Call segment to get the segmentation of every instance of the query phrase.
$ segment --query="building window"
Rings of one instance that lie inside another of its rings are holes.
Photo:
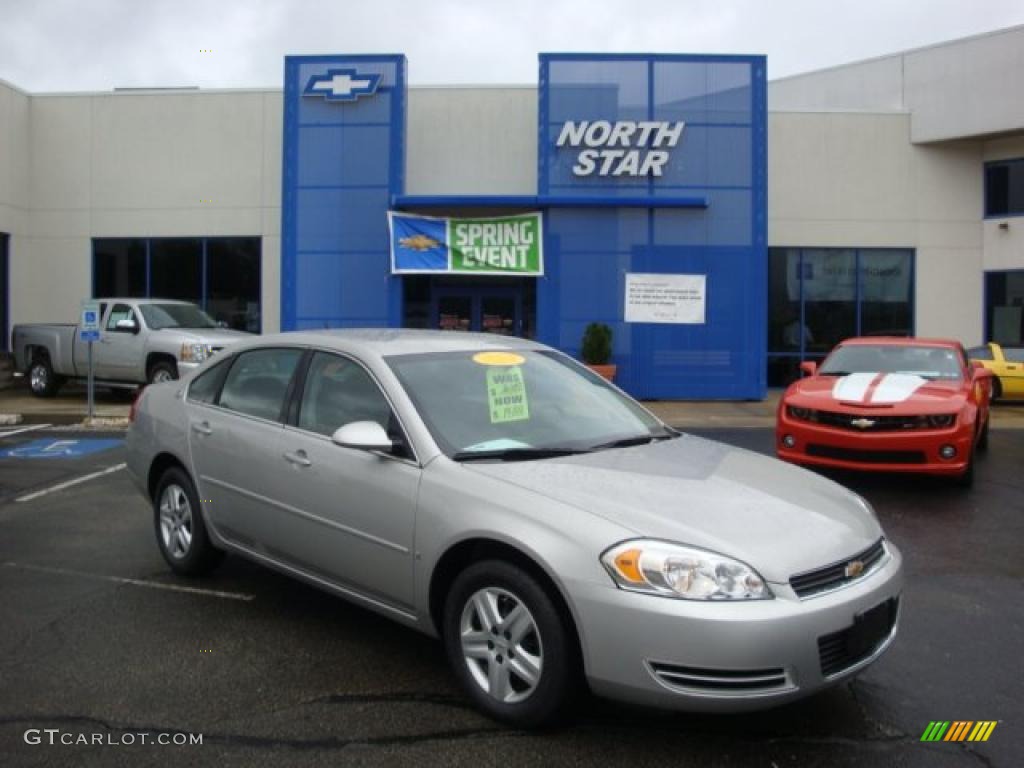
[[[820,361],[839,342],[852,336],[908,336],[913,334],[913,251],[908,249],[769,248],[768,385],[784,386],[798,377],[799,363],[804,360]]]
[[[985,217],[994,217],[1012,215],[1024,215],[1024,158],[985,163]]]
[[[259,237],[232,238],[106,238],[93,240],[93,297],[162,298],[190,301],[202,307],[216,320],[236,329],[257,332],[261,329],[260,285],[261,242]]]
[[[985,313],[986,341],[994,342],[1005,346],[1024,346],[1024,269],[1013,271],[997,271],[985,273]]]

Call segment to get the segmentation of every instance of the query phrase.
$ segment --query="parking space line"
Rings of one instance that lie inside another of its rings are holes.
[[[116,472],[125,468],[126,464],[122,463],[107,468],[103,470],[79,477],[17,498],[15,502],[27,502],[45,495],[71,487],[96,478]]]
[[[7,431],[0,432],[0,439],[1,439],[15,435],[46,428],[52,425],[49,424],[38,424]]]
[[[255,599],[255,595],[236,593],[148,581],[144,580],[98,574],[74,570],[35,565],[7,562],[3,565],[12,568],[61,575],[79,577],[158,589],[244,601],[250,601]]]

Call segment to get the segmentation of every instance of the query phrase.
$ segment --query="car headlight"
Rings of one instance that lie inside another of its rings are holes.
[[[210,345],[201,343],[194,343],[184,342],[181,347],[179,358],[182,362],[191,362],[198,363],[202,362],[210,355],[211,351]]]
[[[754,569],[742,562],[702,549],[656,540],[630,540],[612,547],[601,555],[601,561],[617,585],[625,590],[674,598],[695,600],[771,599],[773,595],[762,578]]]

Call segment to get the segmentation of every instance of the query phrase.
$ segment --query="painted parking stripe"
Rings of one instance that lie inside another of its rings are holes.
[[[49,487],[20,497],[15,500],[17,502],[27,502],[46,495],[116,472],[126,468],[126,463],[121,463],[97,472],[92,473],[67,481]]]
[[[44,566],[6,562],[4,566],[12,568],[58,575],[71,576],[151,588],[244,601],[252,601],[256,595],[229,592],[155,582],[145,580],[91,573],[68,569],[55,568]]]
[[[28,432],[47,428],[51,426],[50,424],[39,424],[37,425],[33,425],[11,430],[0,432],[0,439]]]

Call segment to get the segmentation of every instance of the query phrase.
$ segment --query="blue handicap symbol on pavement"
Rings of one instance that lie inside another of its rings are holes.
[[[122,444],[124,440],[118,439],[73,439],[45,438],[35,440],[3,451],[0,456],[10,458],[46,459],[75,458],[111,449]]]

